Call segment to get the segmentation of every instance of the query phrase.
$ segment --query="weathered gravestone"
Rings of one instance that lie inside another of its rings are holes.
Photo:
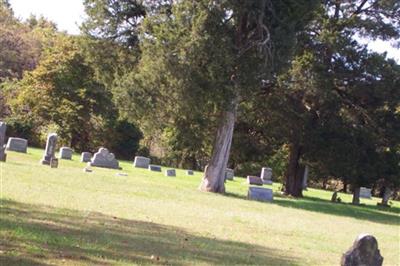
[[[88,152],[82,152],[81,157],[81,162],[90,162],[92,157],[92,153]]]
[[[371,197],[371,189],[366,188],[364,187],[360,187],[360,198],[366,198],[371,199],[372,195]]]
[[[6,123],[2,122],[0,122],[0,161],[1,161],[5,162],[6,160],[5,146],[6,130]]]
[[[262,186],[263,184],[263,182],[261,178],[257,176],[247,176],[247,183],[251,185],[257,185]]]
[[[176,176],[176,172],[175,169],[169,169],[165,170],[165,176],[169,176],[174,177]]]
[[[153,171],[160,172],[162,171],[161,166],[157,165],[149,165],[148,168],[148,170]]]
[[[27,153],[28,140],[20,138],[16,138],[12,137],[13,138],[9,138],[7,143],[6,150],[11,151],[13,151],[23,153]]]
[[[150,159],[150,158],[139,156],[135,156],[134,161],[134,167],[141,168],[148,168],[151,160]]]
[[[57,142],[57,135],[56,133],[52,133],[50,134],[49,134],[47,139],[45,151],[44,155],[41,161],[41,164],[46,165],[51,165],[51,160],[55,158],[55,153]]]
[[[119,169],[119,163],[115,158],[114,154],[109,152],[108,149],[104,148],[100,148],[97,153],[95,153],[88,165],[94,167],[98,167],[114,169]]]
[[[391,196],[393,192],[392,191],[389,187],[385,187],[384,193],[382,199],[382,203],[379,205],[388,206],[390,205],[388,203]]]
[[[230,181],[234,180],[234,170],[229,168],[226,168],[225,175],[225,180],[232,180]]]
[[[187,170],[186,173],[186,175],[194,175],[194,174],[193,170]]]
[[[272,179],[272,170],[271,168],[263,167],[261,172],[261,176],[260,176],[263,182],[263,184],[273,185],[271,184],[273,184]]]
[[[248,192],[248,199],[260,201],[270,202],[273,201],[273,193],[272,189],[267,188],[253,187],[249,187]]]
[[[341,266],[381,266],[383,262],[383,257],[382,257],[378,248],[378,244],[376,239],[373,235],[363,234],[358,236],[354,242],[352,247],[345,253],[343,255],[341,259]]]
[[[59,153],[59,158],[62,159],[70,160],[72,159],[73,151],[71,148],[67,147],[61,147]]]

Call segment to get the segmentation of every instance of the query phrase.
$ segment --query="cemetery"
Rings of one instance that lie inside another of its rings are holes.
[[[27,265],[49,266],[54,265],[162,265],[383,266],[400,266],[400,2],[375,0],[252,0],[196,1],[148,0],[0,0],[0,266]]]
[[[354,255],[341,258],[360,234],[368,232],[376,238],[379,251],[377,258],[383,257],[386,265],[395,265],[398,261],[398,236],[400,204],[394,200],[391,208],[378,207],[379,198],[361,198],[361,206],[351,206],[351,194],[337,193],[343,200],[342,204],[330,203],[331,192],[310,188],[304,192],[304,198],[298,199],[282,196],[279,183],[275,182],[271,185],[263,184],[260,177],[256,186],[247,184],[247,179],[235,176],[234,180],[225,180],[229,193],[225,196],[204,193],[197,189],[202,172],[192,171],[193,175],[187,175],[188,170],[163,168],[167,171],[174,170],[176,176],[172,179],[159,172],[133,166],[131,161],[119,161],[119,169],[90,166],[80,160],[81,154],[73,153],[72,160],[60,160],[57,170],[37,163],[46,151],[29,147],[26,154],[8,150],[7,163],[1,163],[3,188],[1,230],[0,237],[6,241],[3,247],[24,243],[28,246],[17,248],[12,262],[30,264],[45,263],[66,265],[116,263],[129,264],[133,263],[192,264],[300,265],[337,265],[343,260],[355,260]],[[214,228],[208,229],[202,225],[211,221],[219,221]],[[8,255],[5,261],[11,262]],[[0,258],[4,261],[4,253]]]

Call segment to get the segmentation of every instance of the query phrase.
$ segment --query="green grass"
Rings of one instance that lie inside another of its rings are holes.
[[[343,252],[349,248],[357,235],[361,233],[370,233],[376,236],[386,265],[399,265],[399,215],[400,203],[395,201],[390,209],[376,206],[379,199],[362,200],[363,206],[350,206],[351,195],[340,194],[344,204],[329,203],[331,192],[311,189],[305,192],[305,198],[297,200],[276,195],[273,204],[246,200],[247,185],[239,178],[226,184],[229,193],[225,196],[199,192],[198,187],[202,173],[197,173],[193,176],[186,176],[182,170],[177,170],[177,177],[165,177],[162,173],[150,172],[144,169],[134,169],[131,162],[122,162],[123,171],[94,168],[94,173],[84,173],[78,155],[73,156],[74,161],[61,160],[58,170],[39,165],[43,150],[29,149],[28,155],[9,152],[7,163],[1,165],[0,265],[130,265],[134,264],[203,265],[215,264],[286,265],[338,265]],[[121,171],[129,176],[117,176]],[[278,192],[279,183],[272,187]]]

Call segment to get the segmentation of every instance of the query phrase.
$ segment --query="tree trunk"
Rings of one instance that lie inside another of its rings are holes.
[[[285,175],[285,194],[294,196],[295,197],[302,197],[302,184],[304,173],[304,167],[300,166],[299,162],[301,155],[301,146],[297,143],[292,143],[289,148],[289,163]]]
[[[344,181],[343,184],[343,192],[346,193],[347,193],[347,189],[348,185],[346,181]]]
[[[354,187],[353,192],[352,204],[357,205],[361,204],[360,203],[360,187]]]
[[[382,203],[380,204],[387,206],[388,206],[388,202],[392,194],[392,190],[389,187],[385,187],[384,192],[382,199]]]
[[[227,110],[223,112],[217,133],[213,148],[211,159],[205,171],[203,179],[199,189],[203,191],[221,193],[225,193],[225,187],[224,183],[225,177],[225,173],[227,166],[232,140],[234,127],[236,116],[237,103],[237,99],[234,99],[230,106]]]

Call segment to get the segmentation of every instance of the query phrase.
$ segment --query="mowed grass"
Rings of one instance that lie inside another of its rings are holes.
[[[97,168],[91,173],[83,173],[84,164],[79,162],[79,156],[75,154],[72,161],[60,160],[59,169],[38,165],[43,151],[38,149],[29,149],[27,154],[9,152],[7,163],[0,163],[1,186],[0,253],[0,265],[130,265],[134,264],[207,265],[213,264],[224,265],[242,264],[251,265],[339,265],[341,254],[349,248],[357,235],[361,233],[370,233],[377,237],[385,265],[399,265],[400,232],[399,227],[400,202],[394,202],[391,208],[382,208],[375,205],[380,199],[362,200],[363,206],[353,206],[347,203],[351,201],[351,195],[339,195],[345,203],[339,204],[330,203],[331,192],[311,189],[305,192],[305,199],[290,199],[276,195],[273,204],[246,200],[247,186],[244,179],[237,178],[226,183],[228,195],[219,195],[197,191],[202,173],[197,173],[193,176],[186,176],[183,170],[177,170],[177,177],[166,177],[161,173],[133,168],[132,162],[121,162],[122,170],[112,170]],[[273,188],[278,192],[280,184],[275,184]],[[129,176],[121,176],[116,174],[125,173]]]

